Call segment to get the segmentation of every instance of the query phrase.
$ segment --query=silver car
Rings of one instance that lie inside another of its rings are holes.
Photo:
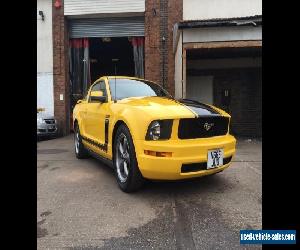
[[[37,137],[39,138],[45,136],[56,136],[58,131],[57,121],[53,118],[55,117],[51,115],[49,115],[41,111],[38,111],[37,114]]]

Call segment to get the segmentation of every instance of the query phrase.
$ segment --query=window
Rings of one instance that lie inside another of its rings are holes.
[[[165,90],[157,84],[150,82],[142,80],[124,79],[117,78],[116,81],[116,89],[115,86],[115,79],[114,78],[110,79],[109,78],[109,83],[112,97],[114,100],[115,96],[115,88],[116,90],[116,99],[119,100],[130,97],[137,97],[154,96],[167,97],[171,97],[167,92],[166,90]]]
[[[103,92],[103,96],[107,96],[106,86],[104,81],[102,81],[100,82],[100,86],[99,90]]]
[[[91,92],[97,91],[101,91],[103,92],[103,96],[107,96],[106,86],[104,81],[99,81],[101,82],[97,82],[96,85],[95,83],[91,89]],[[89,102],[91,102],[90,98],[89,97]]]
[[[100,83],[101,82],[97,83],[94,85],[93,86],[91,90],[91,92],[98,91],[100,91]]]

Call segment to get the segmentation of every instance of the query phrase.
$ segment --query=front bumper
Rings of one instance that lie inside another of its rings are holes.
[[[144,178],[158,180],[174,180],[198,177],[219,172],[230,166],[230,162],[222,166],[213,169],[182,173],[181,168],[183,164],[207,162],[207,154],[208,150],[220,148],[224,149],[224,158],[233,157],[235,153],[236,140],[233,136],[229,135],[219,136],[208,138],[181,140],[153,141],[143,141],[141,140],[136,143],[136,152],[138,164]],[[172,152],[172,157],[161,157],[146,155],[143,150],[149,150],[159,152]]]
[[[49,136],[53,135],[53,136],[57,134],[58,128],[57,130],[57,125],[55,124],[42,124],[38,126],[37,127],[37,135],[40,136]]]

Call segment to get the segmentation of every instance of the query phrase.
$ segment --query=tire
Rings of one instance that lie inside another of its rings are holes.
[[[76,122],[74,133],[74,142],[75,154],[78,159],[84,159],[89,157],[88,152],[85,148],[82,142],[82,138],[81,136],[79,127],[77,123]]]
[[[117,130],[116,135],[114,138],[114,147],[113,162],[115,173],[116,178],[119,186],[122,191],[128,193],[136,191],[141,188],[144,183],[144,179],[139,169],[137,162],[135,150],[132,138],[129,129],[124,125],[120,125]]]

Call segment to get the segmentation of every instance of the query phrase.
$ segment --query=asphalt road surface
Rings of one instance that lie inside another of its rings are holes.
[[[148,182],[144,188],[137,193],[129,194],[124,193],[118,188],[112,169],[93,158],[81,160],[75,158],[73,146],[73,135],[62,138],[37,142],[37,243],[38,249],[208,249],[256,249],[261,246],[247,246],[239,244],[239,229],[261,229],[262,189],[261,141],[238,141],[237,154],[231,167],[219,174],[187,181],[173,182]]]

